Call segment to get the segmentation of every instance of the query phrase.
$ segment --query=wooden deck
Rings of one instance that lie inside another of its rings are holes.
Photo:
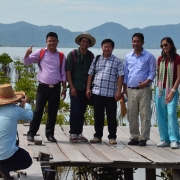
[[[41,137],[43,141],[43,145],[35,145],[31,143],[26,140],[26,135],[29,127],[24,125],[19,125],[20,147],[24,148],[30,153],[33,158],[35,163],[33,164],[31,168],[27,169],[27,175],[26,179],[29,180],[28,177],[32,176],[30,179],[34,176],[34,179],[38,180],[42,179],[42,173],[38,174],[37,165],[40,169],[40,162],[37,162],[39,151],[51,154],[49,161],[43,162],[43,164],[54,166],[80,166],[107,167],[132,168],[146,168],[146,180],[155,180],[155,168],[169,168],[173,169],[174,180],[179,180],[180,178],[180,158],[180,149],[171,149],[170,147],[162,148],[157,148],[156,144],[160,140],[158,130],[155,126],[151,128],[151,135],[146,147],[132,146],[127,145],[130,136],[128,128],[120,125],[117,129],[117,145],[109,145],[108,138],[107,139],[108,132],[107,127],[104,127],[104,134],[102,138],[103,142],[99,144],[90,144],[89,142],[73,143],[69,142],[69,126],[64,125],[62,126],[56,125],[55,130],[55,138],[57,139],[57,143],[48,142],[45,136],[45,125],[41,125],[38,133],[39,137]],[[83,133],[89,140],[93,138],[94,130],[93,126],[84,126]],[[37,178],[32,174],[36,172]],[[149,177],[148,174],[152,174]]]

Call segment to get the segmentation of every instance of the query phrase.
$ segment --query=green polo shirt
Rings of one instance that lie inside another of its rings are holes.
[[[78,90],[85,90],[87,81],[88,73],[88,71],[90,67],[93,57],[94,59],[94,54],[90,54],[92,53],[88,50],[86,54],[82,55],[78,48],[74,51],[78,52],[74,54],[77,54],[76,58],[76,62],[74,62],[73,58],[72,51],[67,55],[66,66],[66,71],[71,71],[72,81],[74,87]]]

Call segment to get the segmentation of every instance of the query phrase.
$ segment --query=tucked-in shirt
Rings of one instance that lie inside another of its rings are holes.
[[[84,89],[85,91],[87,81],[88,73],[88,71],[90,67],[92,60],[94,57],[94,55],[89,51],[88,50],[86,54],[81,54],[80,50],[78,48],[77,50],[76,49],[77,53],[76,61],[74,61],[72,53],[72,51],[67,55],[66,66],[66,71],[71,71],[72,81],[73,85],[75,88],[75,89],[83,91]]]
[[[132,52],[128,53],[125,57],[124,64],[124,84],[127,84],[128,87],[137,87],[139,86],[139,82],[143,82],[149,79],[152,81],[154,80],[156,73],[156,60],[154,56],[149,52],[143,49],[143,50],[139,56],[138,56]],[[150,81],[149,86],[151,83]]]
[[[16,144],[16,140],[17,126],[18,120],[20,120],[31,121],[33,117],[33,113],[30,104],[25,103],[25,107],[24,109],[22,108],[12,104],[8,105],[4,105],[0,106],[0,160],[3,160],[8,158],[12,156],[18,149],[18,147],[14,144]]]
[[[112,55],[107,59],[102,56],[104,55],[101,55],[97,61],[96,65],[95,67],[95,62],[96,58],[95,57],[90,67],[88,74],[92,76],[95,71],[95,75],[93,83],[94,85],[92,91],[92,93],[97,95],[109,97],[114,97],[115,94],[117,90],[117,83],[118,77],[124,75],[123,66],[122,60],[113,55]]]
[[[177,67],[180,63],[180,56],[178,55],[177,54],[174,60],[174,65],[173,80],[173,87],[175,83],[175,82],[177,79]],[[165,63],[165,73],[163,85],[163,88],[167,88],[166,87],[167,71],[168,63],[170,61],[166,60]],[[158,77],[159,75],[159,70],[160,64],[162,60],[162,56],[161,55],[158,59]]]
[[[66,79],[65,64],[66,60],[65,56],[63,57],[62,66],[63,67],[60,67],[60,58],[59,53],[57,50],[55,53],[51,53],[46,47],[44,55],[40,62],[40,65],[42,69],[43,70],[39,69],[37,76],[37,80],[45,84],[51,85],[56,84],[62,81],[64,81],[65,83]],[[28,57],[24,58],[24,65],[28,66],[29,65],[33,63],[38,63],[39,61],[39,57],[41,49],[39,49],[29,55]],[[60,73],[60,68],[61,68],[61,72]]]

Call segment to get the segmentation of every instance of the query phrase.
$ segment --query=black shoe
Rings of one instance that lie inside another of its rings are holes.
[[[48,141],[53,142],[57,142],[57,140],[53,137],[55,136],[50,135],[47,137]]]
[[[27,135],[27,140],[31,142],[34,142],[34,137],[29,135],[28,137]]]
[[[15,177],[11,177],[8,171],[4,166],[0,165],[0,173],[4,180],[13,180],[14,178]]]
[[[146,146],[146,141],[142,140],[139,141],[139,146]]]
[[[128,141],[128,145],[138,145],[139,143],[140,142],[134,139],[132,139],[129,143]]]

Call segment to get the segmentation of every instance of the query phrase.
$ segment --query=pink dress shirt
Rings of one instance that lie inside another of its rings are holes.
[[[60,62],[59,53],[57,50],[55,53],[51,53],[46,47],[45,52],[45,53],[42,59],[41,60],[40,65],[42,68],[42,70],[39,69],[37,76],[37,80],[44,84],[53,85],[63,81],[65,82],[66,80],[65,64],[66,60],[65,56],[63,57],[62,68],[60,67]],[[38,63],[39,59],[40,51],[42,49],[39,49],[29,55],[29,57],[25,58],[24,59],[24,65],[28,66],[29,65],[33,63]],[[60,73],[60,68],[61,68],[61,72]]]

